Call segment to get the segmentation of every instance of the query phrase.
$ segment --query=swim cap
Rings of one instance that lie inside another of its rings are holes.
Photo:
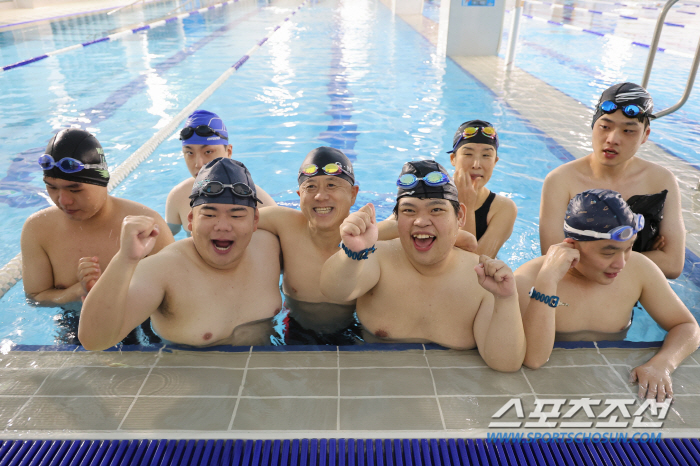
[[[406,162],[403,167],[400,176],[407,174],[412,174],[421,179],[429,173],[437,171],[445,174],[448,178],[449,182],[440,186],[429,186],[423,181],[419,181],[416,186],[409,189],[405,189],[399,186],[397,196],[397,203],[400,198],[406,197],[427,198],[438,198],[459,202],[457,188],[444,167],[435,161],[431,160],[423,160],[419,161]]]
[[[242,163],[232,159],[219,157],[214,159],[202,168],[195,179],[190,197],[190,207],[211,203],[239,205],[256,208],[256,203],[262,203],[256,196],[256,188],[250,173]],[[235,191],[240,188],[249,192],[249,195],[238,195]],[[230,186],[241,183],[249,188],[239,187],[235,189]],[[227,185],[221,189],[221,185]],[[212,192],[208,196],[206,192]],[[213,182],[214,186],[208,185]]]
[[[651,95],[642,87],[634,83],[626,82],[611,86],[602,93],[596,107],[591,126],[592,129],[597,121],[605,112],[601,109],[601,104],[609,100],[622,107],[632,104],[637,106],[644,111],[637,116],[627,116],[630,118],[635,118],[644,124],[644,118],[652,119],[657,118],[652,114],[653,108],[653,101]]]
[[[99,165],[99,167],[86,168],[72,173],[65,173],[55,165],[51,168],[44,171],[44,176],[62,179],[75,182],[91,184],[107,187],[110,177],[107,164],[102,147],[96,138],[88,132],[77,128],[68,128],[60,131],[51,139],[47,146],[45,154],[51,157],[56,164],[65,158],[75,159],[87,165]]]
[[[486,136],[480,129],[472,136],[467,138],[464,134],[464,130],[469,127],[482,128],[486,127],[489,128],[494,128],[491,123],[481,120],[472,120],[461,124],[453,137],[453,148],[446,153],[452,153],[459,149],[461,146],[467,143],[479,143],[492,145],[497,150],[499,146],[498,135],[496,134],[492,137]]]
[[[355,182],[352,164],[346,155],[341,151],[337,149],[323,146],[312,150],[307,155],[300,167],[298,178],[298,184],[300,185],[308,179],[314,176],[326,175],[327,173],[322,169],[329,164],[334,164],[340,167],[342,171],[336,176],[347,181],[353,186]],[[311,166],[315,164],[317,171],[311,175],[305,174],[303,170]]]
[[[183,129],[188,128],[196,129],[199,126],[207,126],[225,138],[220,137],[216,134],[212,134],[208,136],[201,136],[195,133],[191,137],[182,140],[182,145],[229,145],[228,139],[228,133],[225,125],[219,116],[211,112],[204,110],[195,110],[188,118]]]
[[[605,234],[617,227],[631,227],[637,231],[643,227],[643,217],[638,214],[634,214],[618,192],[605,189],[591,189],[578,194],[572,198],[568,205],[565,218],[565,226],[564,231],[565,237],[580,241],[593,241],[600,238],[569,231],[568,227],[583,231],[588,231]],[[642,217],[638,222],[637,217]]]

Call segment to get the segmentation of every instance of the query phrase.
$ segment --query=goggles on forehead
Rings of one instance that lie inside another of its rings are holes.
[[[217,131],[213,129],[207,125],[200,125],[196,127],[186,127],[181,130],[180,135],[180,140],[186,140],[191,138],[195,134],[201,137],[208,137],[214,135],[218,136],[222,139],[228,140],[228,138]]]
[[[221,195],[226,188],[230,188],[236,196],[243,197],[252,197],[256,202],[260,203],[260,201],[255,197],[253,189],[248,185],[243,183],[225,184],[218,181],[207,181],[200,186],[197,193],[190,196],[191,200],[192,199],[202,196],[212,197]]]
[[[603,111],[601,112],[608,114],[613,113],[620,108],[625,116],[632,118],[638,117],[645,114],[645,112],[642,108],[635,104],[631,104],[620,106],[614,102],[610,100],[600,103],[599,108]]]
[[[48,154],[44,154],[37,160],[43,170],[49,170],[55,167],[65,173],[70,174],[78,172],[87,169],[98,169],[107,170],[107,166],[105,162],[102,162],[98,164],[85,164],[78,160],[71,158],[64,158],[56,162],[52,156]]]
[[[460,136],[459,140],[455,143],[453,147],[453,152],[462,140],[469,139],[475,136],[480,132],[485,136],[491,139],[497,139],[497,133],[495,127],[481,127],[471,126],[465,128]]]
[[[645,223],[644,216],[640,214],[635,214],[634,218],[635,226],[621,226],[614,228],[607,233],[602,233],[590,230],[579,230],[569,226],[565,221],[564,228],[564,232],[573,233],[582,236],[586,236],[598,239],[609,239],[620,242],[627,241],[644,228]]]
[[[322,167],[320,167],[314,164],[307,165],[301,168],[299,172],[301,175],[310,176],[316,175],[320,170],[327,175],[338,175],[344,172],[341,166],[335,163],[330,163]]]
[[[450,179],[448,175],[439,171],[433,171],[420,178],[413,174],[404,174],[399,177],[397,181],[397,186],[403,189],[411,189],[418,185],[418,181],[422,181],[427,185],[432,187],[441,186],[449,183]]]

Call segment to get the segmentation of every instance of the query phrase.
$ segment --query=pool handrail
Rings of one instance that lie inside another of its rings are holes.
[[[666,15],[670,9],[679,0],[668,0],[663,9],[657,21],[646,64],[642,80],[642,87],[647,88],[661,33],[663,28]],[[696,49],[687,84],[684,92],[680,100],[672,106],[653,114],[657,119],[674,112],[684,105],[688,98],[692,89],[700,62],[700,38]]]

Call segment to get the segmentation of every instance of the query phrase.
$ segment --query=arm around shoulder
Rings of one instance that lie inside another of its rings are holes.
[[[517,217],[518,210],[515,202],[508,198],[501,196],[497,196],[498,204],[498,208],[488,225],[486,230],[482,237],[478,240],[477,254],[483,254],[494,259],[503,245],[510,237]]]
[[[545,255],[551,245],[559,243],[564,240],[563,225],[567,207],[570,200],[566,179],[566,174],[563,167],[559,167],[548,174],[545,179],[541,195],[539,225],[541,254]]]

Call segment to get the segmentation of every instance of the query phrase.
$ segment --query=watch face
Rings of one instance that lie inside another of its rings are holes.
[[[559,297],[557,296],[552,296],[549,305],[554,308],[556,308],[558,305],[559,301]]]

